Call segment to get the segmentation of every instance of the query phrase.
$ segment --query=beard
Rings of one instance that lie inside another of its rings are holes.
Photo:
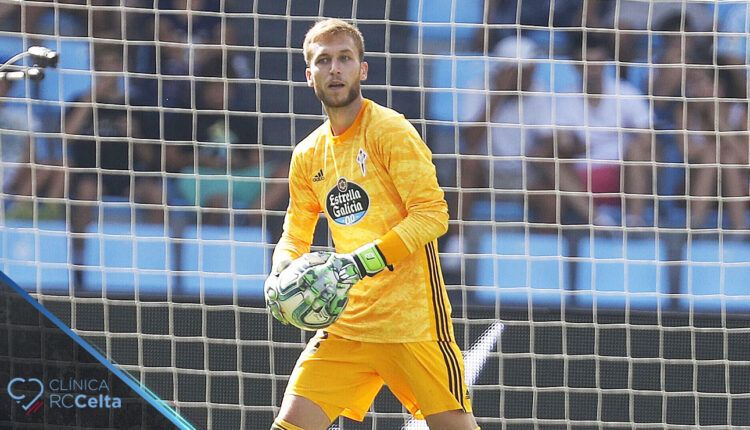
[[[347,106],[357,99],[360,93],[360,82],[355,82],[350,89],[344,98],[338,100],[332,96],[325,93],[325,90],[315,88],[315,93],[318,98],[323,104],[327,108],[341,108]]]

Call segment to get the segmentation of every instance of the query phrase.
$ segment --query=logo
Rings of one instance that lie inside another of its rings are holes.
[[[38,378],[14,378],[7,384],[7,391],[10,397],[18,403],[26,413],[25,415],[29,415],[41,409],[43,402],[40,398],[44,395],[44,384]],[[30,391],[32,394],[23,394]]]
[[[324,180],[325,178],[325,177],[321,168],[313,177],[312,180],[314,182],[319,182]]]
[[[348,183],[346,179],[342,177],[337,182],[337,188],[339,192],[343,193],[347,192],[348,188]]]
[[[326,197],[326,209],[329,216],[336,223],[342,225],[352,225],[360,221],[365,215],[369,207],[369,197],[363,188],[356,183],[347,181],[344,177],[338,179],[336,186],[329,191]]]
[[[363,176],[367,175],[366,174],[366,167],[365,162],[368,156],[364,149],[360,148],[358,154],[356,161],[360,166],[362,173]]]
[[[73,378],[65,379],[61,378],[51,379],[47,385],[37,378],[24,378],[16,377],[7,384],[7,391],[10,397],[29,415],[43,408],[46,401],[49,408],[74,409],[117,409],[121,408],[121,398],[109,396],[110,389],[105,379],[79,379]]]

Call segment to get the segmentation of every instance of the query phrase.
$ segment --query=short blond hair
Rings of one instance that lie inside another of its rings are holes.
[[[311,45],[320,39],[339,34],[344,34],[349,36],[354,41],[358,51],[360,62],[364,60],[364,39],[359,29],[355,26],[340,19],[331,18],[319,21],[312,26],[306,34],[303,45],[304,57],[306,64],[310,65],[311,55]]]

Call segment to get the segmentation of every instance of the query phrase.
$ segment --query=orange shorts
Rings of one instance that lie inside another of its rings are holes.
[[[348,340],[320,330],[310,341],[298,360],[286,390],[286,394],[294,394],[310,400],[322,407],[331,422],[341,415],[361,422],[384,383],[415,418],[422,419],[426,416],[446,411],[460,409],[471,413],[472,408],[464,378],[464,368],[461,352],[455,342],[434,341],[406,343],[372,343]]]

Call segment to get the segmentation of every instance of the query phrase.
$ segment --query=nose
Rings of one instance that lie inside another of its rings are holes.
[[[340,74],[341,72],[341,64],[339,60],[335,59],[334,58],[331,62],[331,66],[330,71],[331,74]]]

